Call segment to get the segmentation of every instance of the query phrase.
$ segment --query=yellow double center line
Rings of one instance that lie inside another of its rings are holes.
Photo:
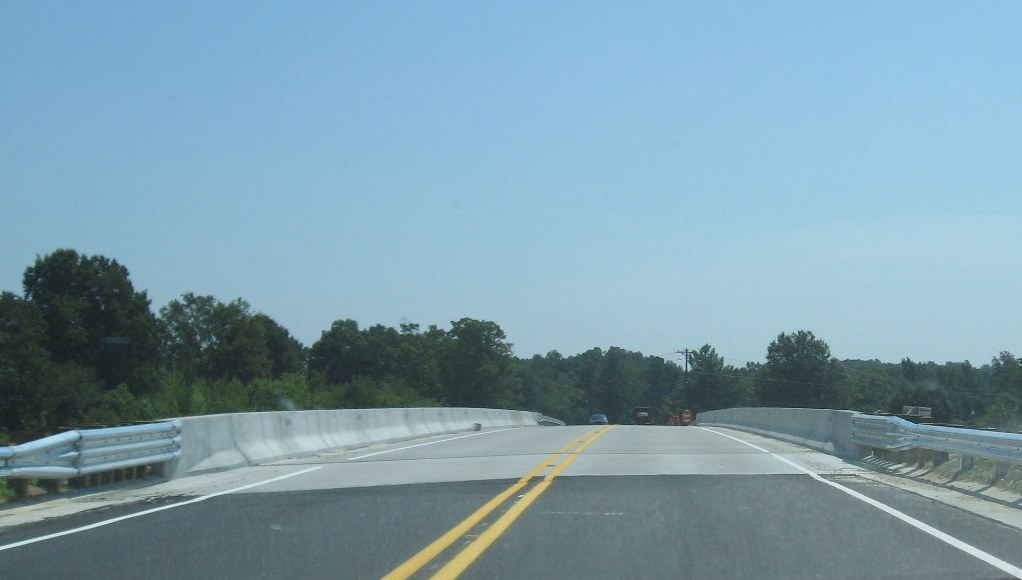
[[[418,553],[385,576],[382,580],[403,580],[408,578],[469,532],[487,516],[519,491],[528,485],[531,479],[541,471],[551,466],[565,453],[572,450],[558,465],[503,514],[498,520],[453,558],[433,576],[430,580],[444,580],[456,578],[484,552],[549,486],[555,477],[561,473],[585,448],[613,426],[606,426],[586,433],[567,444],[520,478],[517,482],[495,497]]]

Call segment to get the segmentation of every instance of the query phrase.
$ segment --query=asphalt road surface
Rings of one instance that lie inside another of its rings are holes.
[[[741,432],[697,427],[583,426],[487,431],[291,460],[214,478],[188,478],[153,488],[179,490],[158,498],[7,528],[0,535],[0,578],[332,578],[462,578],[466,579],[581,578],[1022,578],[1022,531],[863,476],[861,469],[831,457]]]

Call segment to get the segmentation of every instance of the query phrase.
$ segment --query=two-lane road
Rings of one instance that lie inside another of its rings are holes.
[[[0,579],[70,576],[86,578],[602,578],[655,577],[712,578],[1008,578],[1022,575],[1022,531],[855,475],[859,469],[826,456],[726,429],[616,426],[513,429],[488,431],[279,462],[253,470],[243,485],[221,490],[113,522],[93,514],[16,528],[0,535]],[[272,469],[273,481],[251,479]]]

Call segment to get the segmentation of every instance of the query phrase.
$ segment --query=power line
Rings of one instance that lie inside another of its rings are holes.
[[[689,370],[689,357],[697,352],[687,348],[683,350],[674,351],[678,354],[683,354],[685,358],[685,373],[687,374]]]

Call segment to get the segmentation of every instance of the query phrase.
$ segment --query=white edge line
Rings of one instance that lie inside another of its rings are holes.
[[[824,478],[818,474],[783,457],[753,444],[719,431],[703,427],[699,428],[728,438],[770,455],[819,481],[837,489],[892,516],[986,563],[1014,576],[1022,580],[1022,568],[1016,566],[956,538],[896,509],[833,481]]]
[[[321,469],[321,465],[231,489],[213,493],[181,502],[166,505],[105,520],[76,528],[0,546],[0,552],[11,549],[89,530],[130,519],[207,500],[219,496],[242,491]],[[351,461],[388,453],[469,437],[510,430],[514,428],[505,428],[497,430],[473,433],[450,438],[392,449],[350,458],[345,461]]]
[[[0,546],[0,551],[11,549],[64,536],[86,531],[122,521],[207,500],[212,498],[245,490],[308,473],[322,468],[324,466],[317,466],[261,481],[228,490],[217,492],[176,503],[166,505],[105,520],[84,526]]]
[[[440,440],[432,441],[381,451],[358,456],[345,459],[345,461],[353,461],[389,453],[430,445],[451,441],[464,438],[494,433],[515,429],[513,428],[506,428],[490,431],[476,432]]]

